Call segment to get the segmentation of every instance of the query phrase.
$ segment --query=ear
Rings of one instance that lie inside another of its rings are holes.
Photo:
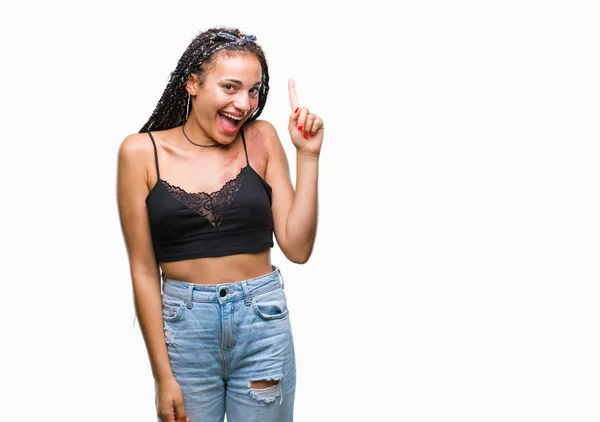
[[[196,96],[198,92],[199,86],[199,81],[196,75],[192,73],[186,82],[186,89],[188,93],[192,96]]]

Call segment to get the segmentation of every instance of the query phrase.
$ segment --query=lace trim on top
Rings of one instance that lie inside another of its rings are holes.
[[[207,219],[213,227],[217,228],[221,225],[227,213],[228,208],[235,198],[240,188],[248,166],[244,166],[235,178],[227,182],[218,190],[209,194],[204,192],[190,193],[179,187],[171,184],[160,178],[161,183],[172,196],[201,216]]]

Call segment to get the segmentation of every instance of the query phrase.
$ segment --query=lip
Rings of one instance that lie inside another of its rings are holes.
[[[224,113],[232,115],[236,117],[242,118],[247,114],[242,114],[238,112],[225,111],[221,111],[221,113]]]
[[[236,126],[230,129],[223,124],[225,117],[219,113],[218,116],[219,121],[221,129],[224,133],[229,134],[233,134],[237,133],[242,122],[242,120],[239,121],[236,125]]]

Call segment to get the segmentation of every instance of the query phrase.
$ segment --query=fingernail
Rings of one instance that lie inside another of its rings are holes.
[[[302,131],[303,126],[302,125],[298,125],[298,129],[297,127],[298,131]]]
[[[299,109],[299,107],[295,109],[294,112],[295,113],[297,113]]]
[[[305,133],[303,134],[304,138],[308,138],[308,135]]]

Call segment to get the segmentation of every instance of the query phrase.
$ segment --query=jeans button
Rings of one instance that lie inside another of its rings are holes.
[[[226,295],[227,294],[225,289],[221,289],[219,294],[221,298],[222,297],[225,297]]]

